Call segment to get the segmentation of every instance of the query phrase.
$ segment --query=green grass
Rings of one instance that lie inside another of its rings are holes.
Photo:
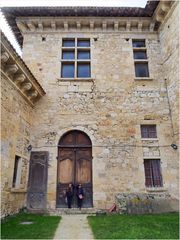
[[[119,215],[97,216],[88,216],[88,220],[93,232],[95,239],[179,239],[179,213],[171,213],[169,214],[145,215]]]
[[[1,226],[1,239],[52,239],[54,235],[56,229],[61,218],[62,217],[53,216],[49,216],[30,214],[21,213],[16,215],[9,217],[2,221]],[[26,225],[19,224],[24,221],[32,221],[33,223],[34,224]]]

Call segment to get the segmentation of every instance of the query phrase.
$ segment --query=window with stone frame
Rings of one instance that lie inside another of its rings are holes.
[[[141,137],[144,138],[157,138],[157,136],[156,125],[141,125]]]
[[[90,39],[74,38],[63,38],[62,41],[61,63],[61,78],[90,78],[91,76],[91,54]]]
[[[148,187],[163,187],[163,183],[161,171],[161,166],[160,159],[144,159],[144,163],[145,179],[145,186]]]
[[[14,167],[13,178],[12,187],[15,188],[19,188],[21,183],[21,179],[22,167],[22,161],[21,157],[20,157],[16,155],[15,156]]]
[[[142,77],[149,77],[149,70],[148,65],[147,52],[145,39],[134,39],[132,40],[133,50],[134,63],[135,69],[135,75],[137,78]]]

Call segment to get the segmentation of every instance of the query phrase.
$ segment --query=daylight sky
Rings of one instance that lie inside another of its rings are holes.
[[[145,7],[147,0],[0,0],[0,7],[11,7],[16,6],[14,7],[27,6],[100,6],[121,7]],[[21,51],[19,46],[12,32],[6,22],[1,13],[0,14],[0,26],[2,30],[5,34],[18,53],[21,55]]]

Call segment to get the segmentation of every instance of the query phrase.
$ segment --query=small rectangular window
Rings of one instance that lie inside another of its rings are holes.
[[[16,155],[15,156],[14,169],[13,176],[13,180],[12,187],[19,187],[21,179],[21,162],[22,162],[20,157]]]
[[[148,63],[144,62],[135,62],[135,76],[138,77],[149,77]]]
[[[90,47],[90,40],[88,40],[82,39],[84,40],[78,39],[77,44],[78,47]]]
[[[145,39],[140,39],[136,40],[134,39],[132,40],[133,48],[136,48],[145,47]]]
[[[78,50],[78,59],[90,59],[90,51],[86,51]]]
[[[77,74],[79,78],[84,78],[82,77],[86,78],[90,77],[90,64],[88,63],[78,63],[77,68]]]
[[[161,170],[160,161],[159,159],[155,159],[147,160],[145,158],[144,162],[145,178],[145,183],[146,187],[162,187],[163,185]]]
[[[74,78],[74,63],[62,63],[61,76],[63,78]]]
[[[157,138],[157,136],[156,125],[141,125],[141,137],[144,138]]]
[[[133,52],[134,56],[134,59],[147,59],[147,56],[146,51],[135,51]]]
[[[75,47],[75,39],[63,39],[62,46],[65,47]]]
[[[62,59],[74,59],[75,58],[75,54],[74,51],[63,51],[62,54]]]

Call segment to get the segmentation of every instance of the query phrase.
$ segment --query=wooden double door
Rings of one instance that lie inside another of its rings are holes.
[[[93,203],[92,194],[92,147],[91,142],[88,136],[84,133],[80,131],[75,131],[67,132],[61,139],[59,143],[58,152],[58,163],[57,186],[57,207],[63,208],[67,207],[66,196],[66,191],[68,187],[69,183],[72,183],[74,187],[74,195],[73,200],[72,207],[77,207],[77,203],[76,186],[81,182],[84,192],[83,207],[92,207],[92,201]]]

